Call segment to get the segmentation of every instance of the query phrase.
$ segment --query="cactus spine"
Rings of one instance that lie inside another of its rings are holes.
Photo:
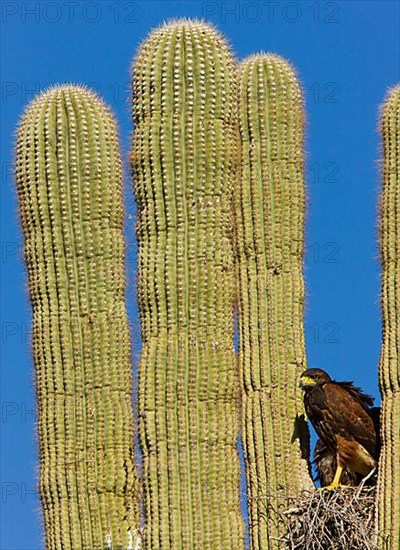
[[[278,514],[287,504],[287,498],[297,496],[301,488],[310,487],[307,461],[302,458],[298,435],[302,402],[297,386],[299,373],[306,368],[303,322],[304,284],[302,272],[304,240],[305,193],[303,170],[303,135],[304,119],[302,94],[293,69],[286,61],[275,55],[261,54],[244,59],[239,68],[240,127],[242,146],[242,178],[236,197],[239,322],[240,343],[239,358],[243,388],[243,437],[249,498],[249,517],[251,549],[267,549],[275,547],[272,537],[279,536],[280,524]],[[309,432],[305,432],[307,445]]]
[[[139,303],[142,326],[142,353],[139,370],[139,422],[144,463],[145,529],[145,547],[149,549],[240,549],[245,544],[239,502],[239,463],[236,447],[239,429],[238,402],[239,383],[233,344],[234,265],[232,238],[232,195],[236,170],[237,140],[236,86],[233,60],[224,39],[209,25],[197,21],[177,20],[156,29],[142,45],[133,68],[133,116],[135,128],[132,157],[133,176],[138,207],[137,233],[139,248]]]
[[[379,471],[377,503],[378,521],[377,526],[380,537],[380,546],[386,550],[398,550],[400,538],[400,350],[399,346],[400,340],[400,85],[392,90],[383,106],[381,122],[381,129],[383,141],[383,182],[380,205],[380,247],[382,267],[382,284],[381,301],[383,325],[383,339],[379,370],[382,399],[382,446]]]
[[[66,85],[53,88],[37,97],[26,110],[19,127],[17,141],[16,175],[33,317],[33,348],[36,379],[40,465],[40,493],[43,509],[47,549],[132,549],[137,541],[138,517],[138,490],[134,463],[133,432],[133,413],[131,399],[130,335],[125,305],[122,175],[116,128],[112,115],[99,98],[83,87]]]

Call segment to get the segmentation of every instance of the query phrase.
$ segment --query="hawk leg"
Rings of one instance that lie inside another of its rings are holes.
[[[333,489],[340,486],[340,481],[343,470],[343,467],[338,463],[334,478],[332,482],[329,486],[326,487],[329,489]]]
[[[333,480],[328,486],[319,488],[322,490],[333,490],[340,487],[348,487],[340,484],[340,480],[342,475],[343,470],[343,466],[339,464],[339,459],[338,461],[337,468]]]

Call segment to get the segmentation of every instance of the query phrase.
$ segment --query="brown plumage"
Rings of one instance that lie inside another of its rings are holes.
[[[300,384],[304,391],[304,404],[307,415],[320,438],[321,442],[316,457],[323,470],[322,474],[320,469],[321,485],[325,485],[328,479],[334,477],[329,482],[330,487],[335,487],[341,483],[352,484],[358,484],[361,478],[368,475],[377,463],[379,448],[377,432],[372,415],[373,398],[365,394],[351,382],[337,382],[332,380],[326,372],[320,369],[308,369],[300,376]]]
[[[326,487],[332,483],[337,467],[337,457],[336,452],[332,452],[321,439],[318,439],[314,452],[314,462],[317,474],[316,480],[320,482],[321,487]],[[341,482],[342,484],[348,486],[357,486],[361,480],[359,475],[351,470],[347,468],[342,471]]]

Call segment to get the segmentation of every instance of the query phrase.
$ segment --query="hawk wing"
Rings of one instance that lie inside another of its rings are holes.
[[[360,405],[367,409],[373,406],[374,401],[373,397],[364,393],[359,387],[355,386],[353,382],[338,382],[334,381],[335,385],[339,386],[347,391],[351,396],[353,398],[360,403]]]
[[[326,408],[322,412],[324,417],[323,422],[329,424],[333,433],[348,440],[353,439],[363,446],[373,458],[376,458],[376,434],[373,421],[366,407],[361,404],[362,402],[360,398],[355,398],[354,394],[355,388],[353,387],[351,393],[347,388],[340,385],[340,383],[330,382],[324,385],[324,391],[326,402]]]

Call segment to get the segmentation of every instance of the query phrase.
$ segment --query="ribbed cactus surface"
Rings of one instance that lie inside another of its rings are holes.
[[[398,550],[400,542],[400,85],[391,91],[383,106],[381,122],[381,129],[383,144],[383,183],[380,204],[380,246],[382,269],[382,284],[381,299],[383,330],[383,338],[379,372],[380,376],[380,388],[382,396],[382,427],[381,432],[382,446],[379,470],[377,506],[378,510],[378,527],[380,547],[385,550]]]
[[[305,199],[303,142],[304,122],[302,94],[293,69],[286,61],[276,55],[258,54],[245,59],[239,66],[239,95],[242,173],[236,196],[238,290],[240,347],[239,358],[243,388],[242,413],[243,440],[246,464],[251,549],[269,549],[278,546],[273,538],[282,535],[279,515],[287,506],[287,498],[297,496],[301,488],[310,487],[307,461],[303,459],[299,438],[303,427],[304,445],[308,446],[308,433],[301,419],[302,401],[297,384],[299,375],[306,366],[303,320],[304,295],[303,266]]]
[[[134,549],[138,541],[138,490],[134,464],[132,390],[130,355],[131,344],[125,304],[122,174],[116,127],[113,117],[101,100],[87,89],[71,85],[53,88],[37,97],[26,110],[19,127],[17,138],[16,176],[33,315],[33,349],[36,378],[40,464],[40,493],[43,510],[47,549]]]
[[[138,294],[142,327],[142,353],[139,370],[139,422],[144,464],[145,528],[145,548],[152,549],[238,550],[244,546],[243,526],[239,503],[239,464],[236,446],[239,432],[238,376],[233,343],[234,266],[232,235],[232,194],[236,175],[237,137],[236,83],[233,60],[223,37],[209,25],[196,21],[182,20],[170,22],[154,31],[140,47],[133,69],[133,116],[135,127],[132,157],[134,184],[138,207],[137,234],[139,247]]]

